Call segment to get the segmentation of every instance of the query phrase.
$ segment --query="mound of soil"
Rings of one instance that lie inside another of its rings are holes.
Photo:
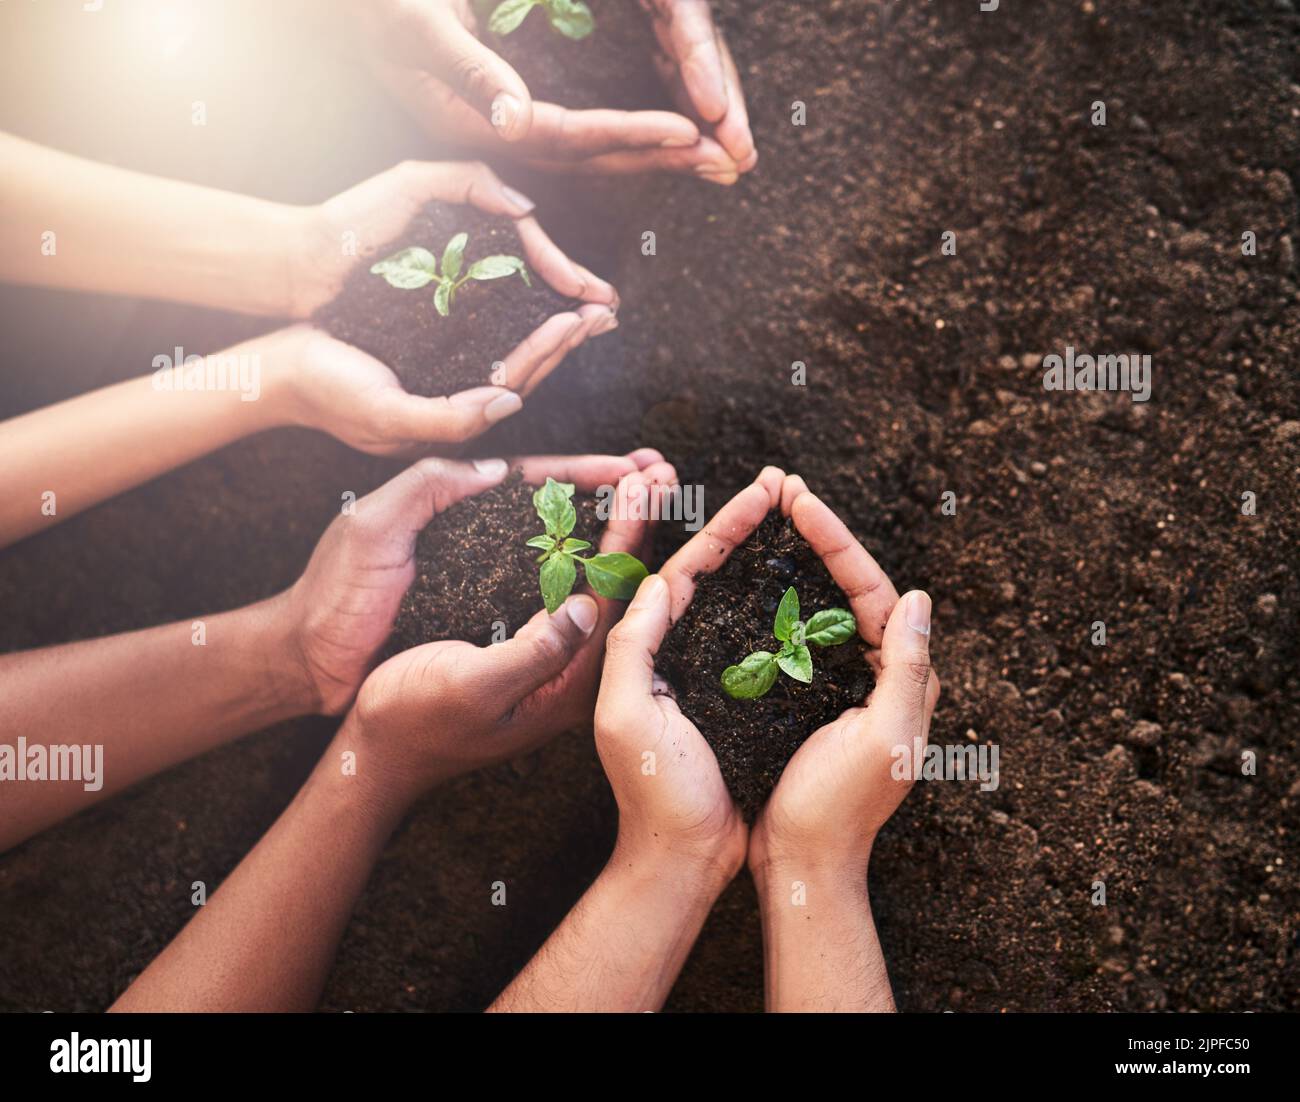
[[[821,610],[849,604],[828,571],[791,522],[775,509],[744,544],[737,548],[717,572],[699,576],[691,605],[666,637],[657,658],[658,667],[673,688],[683,713],[694,721],[714,751],[726,783],[749,821],[761,808],[791,756],[814,731],[865,700],[873,682],[860,639],[829,648],[812,647],[814,678],[807,686],[782,673],[768,693],[755,700],[734,700],[720,686],[721,671],[756,650],[776,651],[779,646],[772,634],[773,620],[783,594],[793,585],[799,597],[803,620]]]
[[[349,276],[338,296],[315,313],[314,322],[332,335],[361,349],[391,367],[409,393],[424,396],[448,395],[491,383],[492,369],[547,318],[570,309],[573,303],[555,292],[530,270],[531,288],[518,275],[487,281],[469,281],[459,288],[448,316],[441,316],[434,307],[435,284],[411,291],[392,287],[382,276],[370,273],[369,264],[360,264]],[[422,246],[434,254],[441,270],[443,250],[456,233],[468,233],[464,266],[489,255],[525,256],[512,220],[464,206],[433,202],[423,208],[400,235],[378,251],[378,260],[409,246]]]
[[[532,502],[534,488],[516,472],[498,487],[455,504],[435,518],[417,537],[415,579],[404,599],[393,632],[394,649],[403,649],[437,640],[464,640],[483,647],[493,641],[495,623],[505,623],[505,637],[511,636],[544,607],[539,588],[537,550],[526,546],[527,539],[545,532]],[[573,536],[597,543],[602,529],[595,496],[576,493],[572,499],[579,518]]]

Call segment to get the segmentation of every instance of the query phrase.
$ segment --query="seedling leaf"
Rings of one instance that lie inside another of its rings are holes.
[[[759,651],[749,655],[738,665],[728,667],[722,674],[722,684],[725,691],[735,699],[756,699],[766,694],[774,684],[778,674],[778,664],[775,656],[769,652]]]
[[[640,583],[648,574],[647,568],[636,558],[626,553],[600,553],[585,561],[586,577],[589,584],[600,595],[611,599],[628,600],[635,595]]]
[[[580,40],[594,31],[594,19],[590,8],[580,0],[544,0],[551,26],[560,33],[574,40]]]
[[[798,596],[794,588],[790,587],[786,591],[781,600],[776,613],[774,628],[774,634],[777,639],[783,642],[789,642],[794,626],[798,620],[800,608]]]
[[[591,548],[592,544],[586,540],[568,538],[564,540],[562,550],[566,553],[571,553]]]
[[[857,628],[854,616],[846,610],[838,608],[819,611],[806,624],[805,637],[807,642],[822,647],[838,645],[847,641],[856,634]]]
[[[517,257],[506,255],[494,255],[475,261],[469,268],[467,274],[468,278],[480,281],[484,281],[507,277],[518,272],[529,283],[523,260]]]
[[[446,247],[442,260],[442,269],[443,279],[454,280],[460,275],[464,253],[468,240],[468,235],[462,232],[454,236]]]
[[[493,12],[489,21],[488,28],[493,34],[506,35],[516,30],[532,9],[539,4],[540,0],[504,0]]]
[[[557,539],[567,536],[573,529],[576,523],[576,512],[571,500],[575,490],[574,484],[558,482],[548,476],[545,485],[534,492],[533,499],[534,506],[549,535]]]
[[[439,283],[435,293],[434,302],[435,308],[440,315],[446,317],[450,312],[451,298],[454,286],[450,281],[444,281]]]
[[[547,613],[553,614],[560,606],[571,592],[576,581],[576,563],[569,555],[556,555],[548,558],[542,565],[540,571],[540,587]]]
[[[778,656],[777,661],[781,670],[794,679],[806,684],[811,684],[813,677],[813,668],[811,654],[808,647],[800,645],[787,650],[783,649]]]
[[[544,550],[550,550],[554,545],[554,539],[549,536],[542,535],[529,538],[527,542],[527,546]]]

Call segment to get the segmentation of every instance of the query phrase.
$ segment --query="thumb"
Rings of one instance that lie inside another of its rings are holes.
[[[508,472],[508,465],[501,459],[482,459],[466,463],[431,457],[420,460],[356,503],[356,517],[365,529],[387,539],[397,539],[413,547],[416,535],[427,525],[434,515],[465,498],[482,492],[500,483]]]
[[[504,387],[482,386],[447,396],[422,397],[395,388],[386,392],[382,402],[376,408],[384,440],[389,443],[414,442],[430,444],[459,444],[479,436],[493,425],[519,411],[523,403],[518,394]]]
[[[622,618],[611,630],[606,640],[606,657],[597,708],[607,711],[613,706],[619,708],[640,708],[646,705],[653,693],[654,659],[669,626],[668,586],[658,574],[652,574],[644,579]]]
[[[938,696],[938,683],[931,667],[929,650],[931,609],[931,598],[923,591],[915,590],[907,593],[896,603],[885,626],[881,651],[881,669],[876,688],[869,703],[872,711],[881,710],[898,725],[895,733],[925,734]]]
[[[466,677],[473,681],[476,692],[494,708],[504,712],[561,674],[569,664],[578,648],[589,638],[597,622],[598,610],[595,601],[588,595],[570,596],[551,616],[542,610],[510,639],[478,650],[467,661]]]
[[[449,6],[439,5],[427,24],[426,44],[430,52],[427,64],[429,70],[489,121],[500,137],[507,141],[517,141],[526,136],[532,125],[533,110],[531,97],[525,82],[508,63],[471,33]]]

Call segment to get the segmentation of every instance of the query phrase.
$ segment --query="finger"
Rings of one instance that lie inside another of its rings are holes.
[[[888,576],[839,518],[811,492],[804,492],[793,501],[790,514],[796,528],[824,563],[838,586],[848,598],[861,637],[873,646],[880,646],[886,623],[898,602],[898,595]]]
[[[527,260],[536,273],[558,293],[567,297],[605,305],[612,305],[618,298],[613,286],[571,261],[545,232],[535,218],[529,217],[518,221],[516,226]]]
[[[570,595],[553,615],[541,610],[509,640],[476,650],[463,661],[464,674],[487,705],[503,715],[537,689],[560,676],[596,626],[599,612],[596,603],[588,594]]]
[[[494,366],[494,380],[514,391],[522,389],[532,374],[557,352],[574,336],[584,323],[584,319],[578,312],[568,311],[550,317],[531,333],[505,357],[499,366]]]
[[[528,155],[541,157],[572,159],[623,149],[679,149],[693,147],[700,138],[699,128],[694,122],[677,112],[656,110],[628,111],[603,108],[572,110],[553,103],[535,104],[533,128],[526,146]]]
[[[525,481],[534,485],[543,485],[548,476],[562,482],[573,483],[579,492],[593,493],[602,486],[614,486],[624,476],[637,470],[635,464],[626,456],[605,456],[595,455],[573,456],[544,455],[515,458],[511,461],[513,468],[520,471]]]
[[[525,399],[561,364],[568,354],[588,340],[617,328],[619,323],[608,307],[603,305],[589,304],[577,308],[581,322],[552,354],[531,370],[521,382],[519,392]]]
[[[423,37],[428,52],[426,63],[429,72],[439,79],[487,121],[497,135],[508,142],[519,141],[530,132],[534,115],[532,99],[525,82],[509,64],[470,32],[450,6],[434,5],[422,24],[426,31]]]
[[[459,501],[484,491],[500,483],[508,472],[508,465],[503,459],[483,459],[468,463],[430,457],[421,460],[358,501],[355,515],[368,529],[390,536],[409,552],[417,535],[434,516]]]
[[[736,176],[736,166],[724,149],[714,139],[703,137],[691,147],[612,151],[577,160],[562,160],[542,158],[530,158],[527,165],[541,172],[583,175],[620,175],[668,172],[699,175],[706,178]]]
[[[378,406],[379,433],[387,444],[442,444],[461,443],[480,435],[493,425],[519,411],[523,404],[521,396],[504,387],[479,387],[450,396],[426,397],[411,395],[395,387]]]
[[[644,469],[649,466],[663,461],[665,456],[658,450],[647,446],[628,453],[627,458],[633,461],[639,469]]]
[[[643,580],[622,618],[611,630],[606,641],[606,654],[596,711],[607,710],[612,706],[621,710],[629,707],[651,707],[654,688],[654,660],[669,626],[669,588],[661,576],[653,573]]]
[[[755,482],[731,499],[691,540],[675,553],[663,567],[661,573],[670,589],[672,614],[674,623],[690,604],[698,575],[715,572],[736,548],[754,532],[772,509],[778,506],[784,473],[775,467],[766,467]]]
[[[780,497],[780,505],[783,515],[789,516],[794,500],[803,493],[808,492],[808,488],[804,480],[796,474],[791,474],[786,476],[782,483]]]
[[[899,736],[900,742],[919,734],[924,738],[928,733],[931,715],[938,697],[938,684],[930,663],[930,638],[931,600],[924,591],[911,591],[896,603],[885,628],[881,652],[881,670],[870,701],[870,709],[874,716],[882,711],[891,722],[887,726]]]
[[[609,507],[609,517],[599,543],[599,551],[604,554],[620,553],[639,555],[647,535],[651,514],[651,488],[643,471],[633,471],[621,477],[614,488]],[[617,603],[609,601],[603,611],[610,612]]]
[[[748,112],[738,71],[726,42],[720,32],[716,32],[718,50],[722,61],[727,92],[728,108],[725,114],[714,126],[714,136],[732,157],[740,171],[747,172],[757,164],[757,157]]]
[[[694,110],[707,122],[718,122],[727,112],[729,103],[722,59],[718,49],[718,41],[707,0],[656,0],[654,7],[655,31],[662,48],[676,63]]]

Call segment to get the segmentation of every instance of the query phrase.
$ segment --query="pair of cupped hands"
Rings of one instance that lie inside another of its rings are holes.
[[[431,642],[394,655],[372,670],[415,572],[416,537],[437,512],[498,485],[514,467],[529,484],[553,477],[586,492],[617,486],[600,551],[644,554],[652,522],[678,481],[675,471],[656,450],[644,448],[624,456],[533,457],[513,461],[425,458],[356,503],[355,513],[334,519],[298,582],[270,603],[283,624],[314,711],[351,715],[339,737],[356,754],[364,801],[386,817],[401,813],[426,791],[451,777],[528,752],[569,729],[594,723],[596,745],[621,814],[615,856],[666,875],[689,874],[721,888],[748,859],[757,879],[785,867],[865,876],[873,839],[911,786],[891,776],[892,748],[926,736],[939,688],[929,662],[930,599],[919,591],[900,597],[878,564],[801,478],[768,466],[638,590],[630,605],[577,591],[552,616],[540,611],[510,639],[481,648],[462,641]],[[655,655],[669,628],[689,606],[698,576],[716,571],[773,509],[781,509],[817,553],[847,597],[877,679],[871,699],[815,732],[794,756],[751,832],[728,792],[711,748],[655,672]]]
[[[319,205],[283,211],[285,252],[277,287],[267,287],[262,312],[304,320],[335,296],[357,263],[372,263],[428,201],[464,204],[514,220],[529,268],[577,306],[548,319],[503,359],[504,370],[498,384],[431,398],[408,395],[385,364],[303,323],[251,342],[261,359],[265,399],[256,411],[272,424],[297,424],[318,429],[371,454],[400,455],[461,445],[515,412],[570,351],[617,326],[618,295],[613,286],[564,255],[532,216],[534,204],[479,162],[406,162]],[[470,0],[349,0],[326,14],[339,22],[338,38],[356,47],[392,95],[437,139],[486,156],[549,172],[594,175],[677,172],[729,186],[756,165],[757,157],[738,72],[705,0],[641,0],[658,46],[653,60],[678,111],[575,110],[533,99],[523,78],[485,42],[485,30]],[[446,243],[410,242],[438,250]]]

